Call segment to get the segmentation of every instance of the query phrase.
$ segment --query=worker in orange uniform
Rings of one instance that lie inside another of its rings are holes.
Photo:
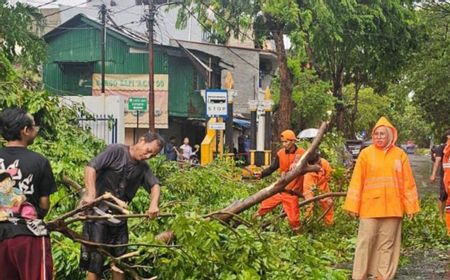
[[[420,210],[417,189],[408,157],[402,149],[394,145],[397,139],[397,131],[386,118],[381,117],[372,131],[372,138],[373,144],[361,151],[356,163],[343,208],[354,217],[359,217],[359,227],[352,276],[354,280],[366,279],[370,276],[376,279],[390,280],[394,278],[398,264],[400,254],[401,232],[401,225],[402,217],[406,214],[411,219]]]
[[[288,184],[283,192],[278,193],[263,201],[262,202],[255,216],[262,216],[271,211],[281,203],[287,216],[290,226],[294,232],[298,232],[300,228],[299,213],[299,197],[295,194],[297,193],[301,194],[301,191],[303,183],[303,176],[299,176]],[[303,149],[296,146],[296,134],[291,130],[286,130],[281,133],[281,141],[283,148],[278,151],[276,156],[271,165],[260,173],[254,174],[259,178],[268,176],[278,169],[280,170],[281,175],[291,170],[304,153]]]
[[[445,213],[446,220],[447,230],[448,235],[450,235],[450,130],[447,130],[445,133],[447,139],[446,146],[445,145],[442,161],[442,165],[444,176],[443,182],[444,182],[445,189],[448,195],[446,204]]]
[[[314,192],[316,191],[320,194],[330,193],[329,181],[331,177],[331,174],[333,171],[328,161],[320,157],[320,154],[317,150],[310,158],[308,161],[308,164],[313,165],[317,165],[321,167],[321,171],[306,173],[304,176],[303,191],[303,195],[306,200],[314,198]],[[333,202],[331,198],[323,198],[319,202],[323,211],[327,211],[324,217],[325,224],[329,225],[333,224],[333,219],[334,213],[333,206]],[[312,214],[313,208],[313,202],[307,208],[305,215],[308,219]]]

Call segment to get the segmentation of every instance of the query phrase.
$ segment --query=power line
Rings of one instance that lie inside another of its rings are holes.
[[[132,5],[128,7],[126,7],[117,11],[115,11],[111,14],[117,14],[127,10],[135,6],[136,5]]]
[[[86,1],[81,3],[74,6],[71,6],[69,7],[58,11],[44,16],[44,18],[46,18],[60,13],[66,11],[80,6],[84,4],[86,4],[90,2],[90,0],[88,0]]]
[[[139,21],[133,21],[121,24],[122,25],[117,25],[117,27],[123,27],[127,25],[130,25],[141,24],[144,22],[141,20],[137,20]]]
[[[222,45],[221,46],[225,47],[232,53],[244,62],[253,68],[259,71],[260,71],[259,67],[256,66],[244,58],[233,50],[230,46]],[[183,6],[194,19],[207,31],[211,34],[212,33],[208,31],[209,28],[204,25],[194,14],[190,9],[188,9],[186,5],[182,4]],[[275,75],[269,74],[270,75],[273,77],[275,77]]]
[[[124,12],[128,13],[129,14],[142,15],[137,13],[136,13],[128,11],[129,12],[126,12],[128,10],[136,6],[137,5],[131,5],[131,6],[123,8],[123,9],[113,12],[112,15],[116,15],[120,13]]]
[[[35,7],[38,8],[45,6],[49,4],[51,4],[57,1],[58,0],[51,0],[51,1],[41,4]]]

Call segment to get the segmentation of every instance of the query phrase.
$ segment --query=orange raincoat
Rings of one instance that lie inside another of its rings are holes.
[[[417,191],[414,178],[410,165],[408,157],[403,150],[395,146],[397,138],[397,131],[387,119],[382,116],[375,126],[373,131],[380,126],[385,126],[391,129],[393,136],[393,141],[387,148],[383,149],[378,148],[372,145],[362,150],[357,160],[343,208],[347,211],[356,213],[361,218],[403,217],[404,213],[411,214],[417,213],[420,209]]]
[[[444,154],[442,160],[442,165],[444,172],[444,184],[447,194],[450,194],[450,145],[450,141],[448,141],[446,146],[444,149]],[[446,222],[448,235],[450,235],[450,195],[449,195],[447,199],[446,208]]]
[[[286,188],[285,188],[287,192],[285,192],[278,193],[262,201],[257,213],[258,216],[262,216],[271,211],[281,203],[286,214],[290,225],[293,230],[298,229],[300,225],[299,216],[299,209],[298,196],[288,193],[290,191],[301,191],[303,183],[303,175],[295,179],[288,184]],[[281,175],[287,172],[295,166],[296,162],[300,159],[304,152],[304,150],[300,148],[296,149],[295,153],[287,153],[284,148],[278,151],[277,155],[279,159],[279,168]]]
[[[331,177],[331,174],[333,171],[328,161],[322,158],[321,157],[319,165],[321,166],[321,170],[318,172],[312,172],[304,174],[303,193],[305,200],[310,199],[314,197],[314,188],[318,189],[319,194],[329,193],[330,191],[329,185],[328,183]],[[334,213],[332,205],[333,203],[331,198],[326,198],[319,201],[320,204],[323,211],[328,211],[324,218],[325,223],[329,225],[333,223],[333,219]],[[309,204],[311,205],[307,208],[305,216],[308,217],[312,214],[313,208],[313,204]]]

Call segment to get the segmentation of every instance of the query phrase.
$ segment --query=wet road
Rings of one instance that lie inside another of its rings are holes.
[[[402,280],[450,280],[450,251],[428,250],[430,251],[421,251],[411,257],[411,263],[400,268],[395,279]],[[429,195],[436,197],[436,203],[438,198],[439,187],[438,183],[432,183],[428,180],[431,173],[432,163],[429,156],[415,155],[410,155],[410,160],[412,168],[413,169],[419,194],[422,197]]]

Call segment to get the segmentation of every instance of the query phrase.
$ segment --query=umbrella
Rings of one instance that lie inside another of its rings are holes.
[[[299,139],[306,138],[315,138],[317,134],[318,130],[319,129],[313,128],[309,128],[301,131],[297,136],[297,138],[301,138]]]

